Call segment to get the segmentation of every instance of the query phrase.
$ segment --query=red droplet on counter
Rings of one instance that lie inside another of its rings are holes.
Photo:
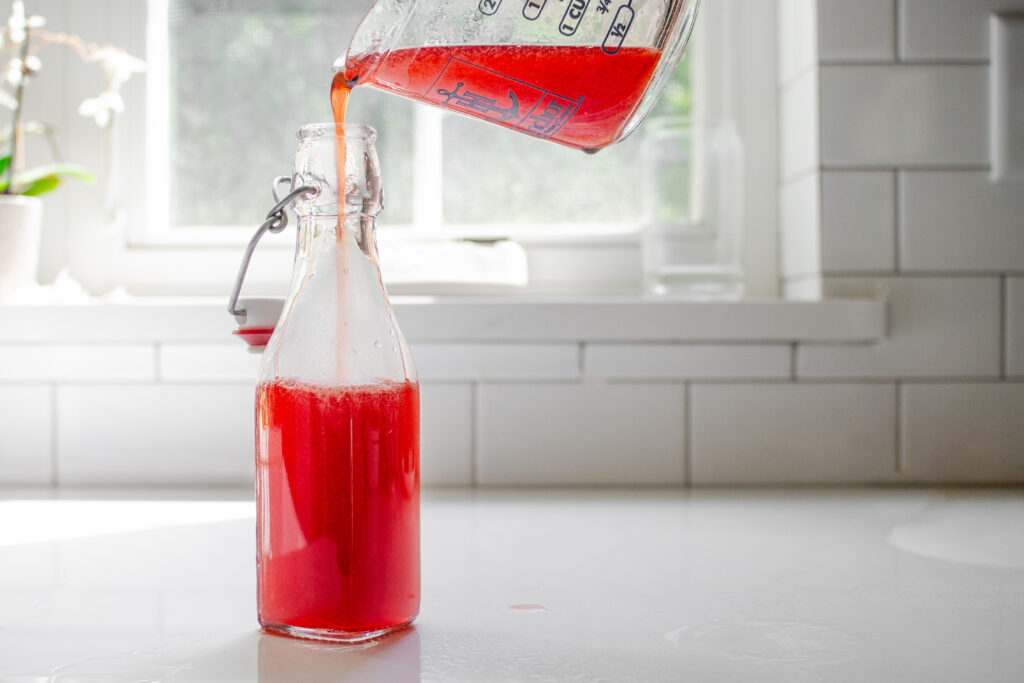
[[[538,604],[518,604],[509,606],[509,609],[516,611],[531,612],[545,612],[549,610],[545,607]]]
[[[233,334],[239,337],[248,345],[254,347],[266,346],[274,330],[274,327],[261,327],[257,328],[247,328],[234,330]]]

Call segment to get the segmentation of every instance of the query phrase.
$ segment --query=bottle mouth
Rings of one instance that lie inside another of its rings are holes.
[[[348,140],[355,140],[372,143],[375,139],[377,134],[375,129],[369,125],[354,123],[339,124],[335,123],[314,123],[304,125],[298,129],[296,136],[299,142],[342,138]]]

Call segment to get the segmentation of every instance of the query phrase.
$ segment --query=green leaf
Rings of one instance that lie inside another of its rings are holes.
[[[26,196],[37,196],[52,191],[58,187],[60,183],[60,179],[55,175],[50,175],[37,179],[22,190],[20,194]]]
[[[0,176],[4,173],[10,164],[11,160],[11,156],[9,154],[8,156],[0,157]]]
[[[15,185],[30,185],[36,181],[51,176],[58,177],[74,177],[90,183],[95,182],[95,177],[83,167],[75,164],[50,164],[52,165],[40,166],[26,171],[18,175],[15,180]]]

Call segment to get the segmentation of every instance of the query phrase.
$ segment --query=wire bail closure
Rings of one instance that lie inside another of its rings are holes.
[[[235,318],[239,325],[245,324],[247,317],[246,309],[238,307],[238,300],[247,270],[256,246],[266,232],[279,233],[288,225],[288,218],[285,208],[299,196],[305,194],[312,196],[318,193],[318,189],[314,186],[304,185],[289,191],[283,198],[279,198],[278,189],[285,181],[291,185],[291,178],[287,176],[279,176],[273,180],[272,191],[276,204],[266,215],[266,219],[259,227],[248,243],[239,268],[228,303],[228,311]]]

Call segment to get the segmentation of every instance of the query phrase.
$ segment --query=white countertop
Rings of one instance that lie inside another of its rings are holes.
[[[423,508],[423,605],[414,628],[364,646],[325,645],[259,634],[255,626],[254,508],[246,491],[162,492],[6,491],[0,493],[0,680],[4,683],[190,682],[413,681],[929,681],[1021,681],[1024,670],[1024,491],[797,490],[609,491],[493,491],[427,492]]]

